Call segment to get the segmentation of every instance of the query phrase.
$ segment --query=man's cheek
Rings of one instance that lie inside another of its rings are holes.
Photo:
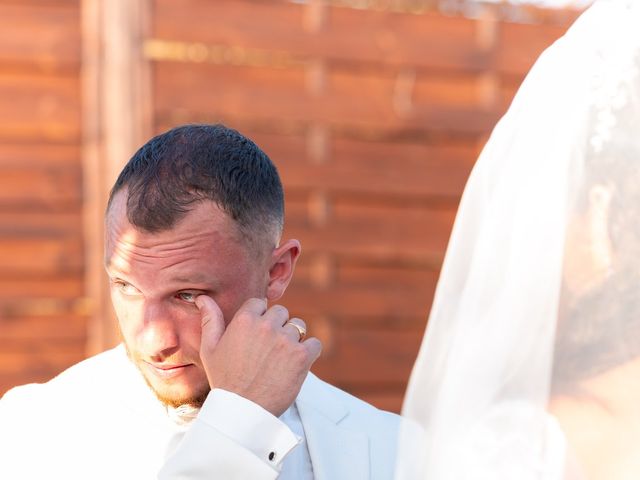
[[[136,315],[136,311],[124,302],[120,301],[114,301],[113,304],[121,339],[128,345],[132,346],[131,344],[136,336],[136,333],[139,328],[138,321],[139,315]]]

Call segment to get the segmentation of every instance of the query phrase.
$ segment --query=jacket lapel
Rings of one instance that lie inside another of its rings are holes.
[[[332,388],[324,385],[317,377],[310,373],[304,383],[296,403],[304,429],[308,448],[316,480],[362,480],[370,478],[369,465],[369,441],[366,434],[346,429],[339,424],[349,415],[349,410]]]

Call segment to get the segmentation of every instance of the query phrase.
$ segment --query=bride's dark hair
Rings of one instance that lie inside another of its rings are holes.
[[[574,299],[562,298],[560,302],[566,304],[559,320],[556,337],[552,389],[556,391],[579,391],[578,382],[625,363],[640,355],[640,98],[639,77],[635,81],[624,86],[628,101],[621,109],[614,112],[615,122],[601,148],[589,145],[584,163],[583,186],[580,192],[576,210],[580,213],[588,202],[588,196],[594,186],[601,185],[611,191],[607,227],[612,249],[612,267],[606,278]],[[596,126],[602,116],[601,112],[595,112],[590,143],[597,134]]]

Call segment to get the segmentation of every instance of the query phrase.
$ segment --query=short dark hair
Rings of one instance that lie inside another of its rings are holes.
[[[236,222],[242,235],[251,242],[266,234],[279,235],[282,229],[284,214],[284,197],[282,185],[276,168],[267,155],[252,141],[235,130],[220,124],[212,125],[185,125],[174,128],[151,139],[137,151],[124,167],[111,190],[107,211],[116,193],[127,188],[126,208],[128,221],[137,228],[152,233],[169,230],[194,207],[196,203],[206,200],[213,202]]]

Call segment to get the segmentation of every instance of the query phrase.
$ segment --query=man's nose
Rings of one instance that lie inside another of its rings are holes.
[[[171,314],[170,310],[165,307],[161,304],[156,302],[146,302],[143,308],[143,325],[142,338],[144,351],[150,356],[152,361],[160,362],[169,357],[177,351],[179,347],[179,332],[177,328],[177,323]]]

